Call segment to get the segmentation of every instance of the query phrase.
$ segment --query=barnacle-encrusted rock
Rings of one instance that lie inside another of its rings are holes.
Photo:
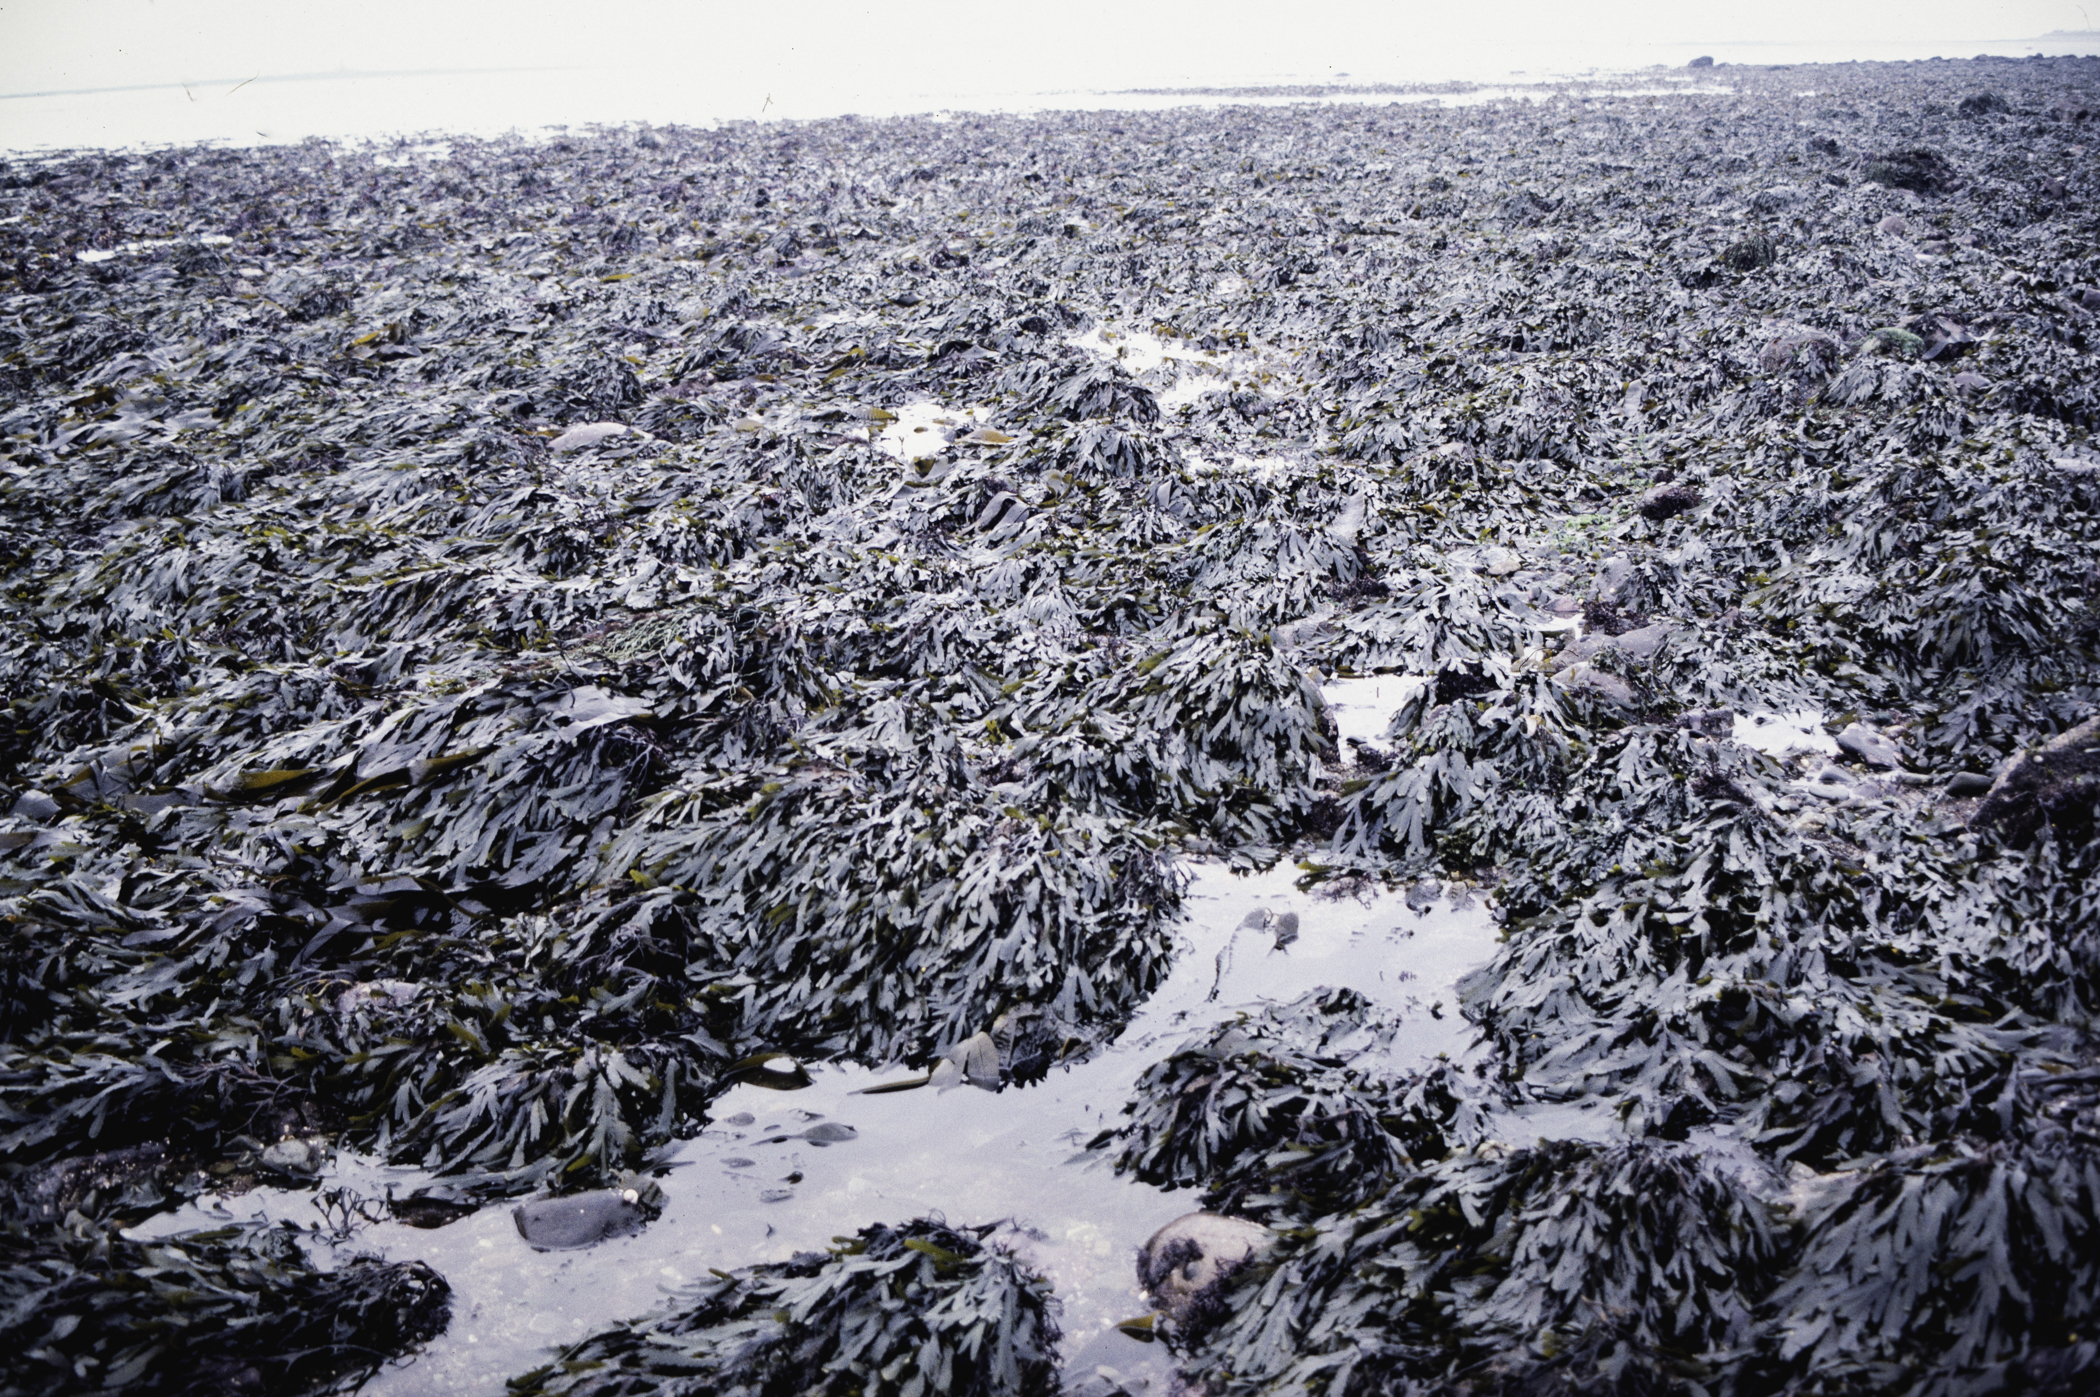
[[[1180,1218],[1159,1229],[1141,1248],[1137,1262],[1138,1282],[1158,1301],[1166,1317],[1185,1328],[1197,1328],[1216,1304],[1216,1295],[1244,1265],[1274,1244],[1275,1236],[1268,1228],[1249,1220],[1200,1211]]]

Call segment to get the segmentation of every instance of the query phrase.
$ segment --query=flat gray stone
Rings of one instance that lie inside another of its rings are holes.
[[[565,1250],[585,1248],[606,1240],[638,1233],[652,1216],[635,1190],[598,1190],[575,1195],[531,1200],[513,1209],[513,1218],[520,1236],[537,1250]]]
[[[1836,735],[1836,742],[1840,748],[1870,765],[1885,768],[1894,768],[1900,764],[1902,751],[1893,740],[1875,729],[1859,722],[1853,722]]]

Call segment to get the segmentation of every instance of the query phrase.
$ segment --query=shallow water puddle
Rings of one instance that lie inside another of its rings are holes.
[[[1393,715],[1427,684],[1425,678],[1409,675],[1375,675],[1333,680],[1321,686],[1320,693],[1337,723],[1337,735],[1344,743],[1353,740],[1382,751],[1390,749],[1385,734]]]
[[[903,404],[895,410],[894,417],[874,438],[877,449],[899,461],[912,462],[937,454],[950,444],[953,433],[979,426],[989,414],[989,409],[975,406],[961,409],[950,409],[930,399]]]
[[[1456,1009],[1455,980],[1491,955],[1498,933],[1484,904],[1463,894],[1415,909],[1400,896],[1327,900],[1297,891],[1291,867],[1242,878],[1209,863],[1195,867],[1173,972],[1114,1045],[1033,1085],[990,1092],[970,1086],[860,1095],[860,1088],[914,1077],[910,1070],[811,1066],[812,1086],[792,1092],[740,1085],[717,1101],[711,1126],[676,1152],[662,1216],[640,1233],[574,1252],[534,1252],[518,1234],[507,1205],[490,1207],[441,1229],[422,1231],[389,1219],[354,1229],[339,1251],[427,1261],[454,1287],[450,1328],[412,1361],[381,1371],[364,1391],[394,1397],[434,1393],[501,1394],[506,1378],[545,1362],[546,1350],[657,1307],[684,1280],[821,1247],[872,1222],[896,1222],[937,1210],[955,1224],[1003,1223],[994,1236],[1048,1275],[1061,1299],[1068,1381],[1107,1368],[1163,1391],[1166,1371],[1158,1351],[1122,1336],[1113,1324],[1152,1308],[1134,1281],[1134,1253],[1156,1229],[1197,1207],[1193,1193],[1170,1193],[1117,1177],[1083,1144],[1116,1122],[1143,1070],[1242,1007],[1346,985],[1399,1012],[1403,1022],[1385,1065],[1395,1069],[1467,1049],[1471,1035]],[[311,1226],[317,1216],[311,1191],[262,1189],[217,1204],[190,1206],[137,1229],[158,1236],[232,1216],[268,1215]],[[427,1183],[428,1175],[344,1156],[320,1182],[377,1200]]]
[[[1809,708],[1780,713],[1762,712],[1738,715],[1734,720],[1732,734],[1734,741],[1779,758],[1805,752],[1835,756],[1839,750],[1835,740],[1824,728],[1824,715],[1820,710]]]
[[[1170,413],[1213,392],[1272,379],[1283,371],[1254,353],[1210,352],[1184,344],[1173,344],[1150,332],[1098,325],[1082,334],[1068,337],[1066,344],[1116,364],[1154,390],[1155,400],[1163,411]]]

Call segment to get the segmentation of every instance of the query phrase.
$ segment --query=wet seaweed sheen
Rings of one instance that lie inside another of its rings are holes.
[[[554,1266],[656,1227],[657,1180],[732,1092],[806,1089],[827,1063],[883,1067],[940,1131],[944,1087],[1027,1095],[1110,1046],[1169,978],[1191,869],[1297,869],[1303,892],[1220,941],[1213,990],[1263,957],[1338,969],[1159,1046],[1092,1137],[1041,1145],[1188,1195],[1233,1247],[1132,1260],[1163,1312],[1128,1324],[1202,1393],[2066,1393],[2100,1383],[2100,666],[2100,229],[2093,200],[2100,61],[2009,61],[1712,71],[1729,90],[1660,95],[1575,85],[1542,98],[602,130],[550,139],[81,153],[0,161],[0,1393],[340,1392],[443,1332],[449,1287],[417,1260],[353,1260],[381,1222],[437,1229],[499,1203],[524,1265]],[[737,1267],[486,1383],[524,1393],[1037,1393],[1060,1381],[1056,1285],[1014,1245],[1031,1199],[996,1216],[865,1216],[824,1249]],[[1326,928],[1318,898],[1491,899],[1502,937],[1445,1001],[1396,1009]],[[305,1224],[153,1228],[270,1189],[312,1192]],[[1408,1062],[1374,1051],[1426,1011],[1472,1047]],[[852,1124],[799,1122],[737,1148],[859,1149]],[[335,1153],[413,1169],[395,1197],[333,1183]]]

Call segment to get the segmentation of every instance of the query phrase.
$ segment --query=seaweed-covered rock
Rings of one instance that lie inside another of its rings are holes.
[[[1953,168],[1941,154],[1929,148],[1912,147],[1892,151],[1868,158],[1864,166],[1864,178],[1892,187],[1911,190],[1925,194],[1938,194],[1956,186],[1960,181]]]
[[[291,1234],[274,1226],[249,1224],[140,1242],[114,1230],[44,1228],[0,1234],[0,1387],[7,1397],[58,1397],[62,1394],[350,1393],[384,1363],[441,1333],[449,1320],[449,1286],[426,1265],[356,1260],[330,1272],[315,1268]]]
[[[1556,1347],[1590,1354],[1595,1368],[1570,1377],[1597,1384],[1613,1373],[1663,1387],[1670,1368],[1690,1357],[1721,1354],[1756,1335],[1757,1307],[1779,1276],[1786,1249],[1763,1204],[1685,1146],[1636,1143],[1605,1148],[1569,1142],[1512,1152],[1462,1153],[1417,1174],[1365,1209],[1319,1221],[1304,1237],[1246,1265],[1215,1303],[1220,1317],[1193,1342],[1186,1368],[1218,1393],[1371,1393],[1405,1382],[1488,1376],[1483,1370],[1527,1366],[1526,1345],[1545,1334]]]
[[[969,1231],[919,1219],[896,1227],[871,1225],[836,1249],[719,1276],[676,1294],[666,1311],[604,1332],[565,1349],[556,1363],[510,1380],[519,1397],[700,1397],[772,1397],[777,1394],[884,1397],[940,1392],[975,1397],[1018,1397],[1054,1389],[1057,1327],[1048,1283]]]
[[[1994,780],[1970,822],[1977,827],[1998,826],[2013,839],[2027,836],[2043,825],[2062,826],[2069,838],[2089,837],[2095,804],[2100,804],[2100,716],[2094,716],[2007,764]]]
[[[1772,266],[1778,260],[1778,243],[1766,234],[1754,234],[1725,247],[1716,257],[1721,265],[1732,271],[1745,273]]]
[[[1131,1122],[1094,1138],[1089,1147],[1110,1150],[1117,1171],[1163,1187],[1200,1187],[1211,1205],[1245,1213],[1309,1216],[1344,1208],[1384,1189],[1408,1169],[1434,1160],[1478,1134],[1478,1103],[1447,1065],[1404,1079],[1386,1079],[1369,1066],[1396,1027],[1355,990],[1322,990],[1223,1025],[1145,1071],[1126,1110]]]
[[[1863,1172],[1812,1216],[1795,1269],[1766,1302],[1779,1321],[1771,1339],[1781,1370],[1817,1390],[1946,1391],[1959,1373],[1986,1391],[1976,1377],[2033,1349],[2042,1355],[2076,1345],[2100,1309],[2100,1237],[2094,1236],[2100,1198],[2100,1160],[2089,1151],[2034,1153],[2014,1147],[1958,1148],[1950,1156],[1909,1151]]]

